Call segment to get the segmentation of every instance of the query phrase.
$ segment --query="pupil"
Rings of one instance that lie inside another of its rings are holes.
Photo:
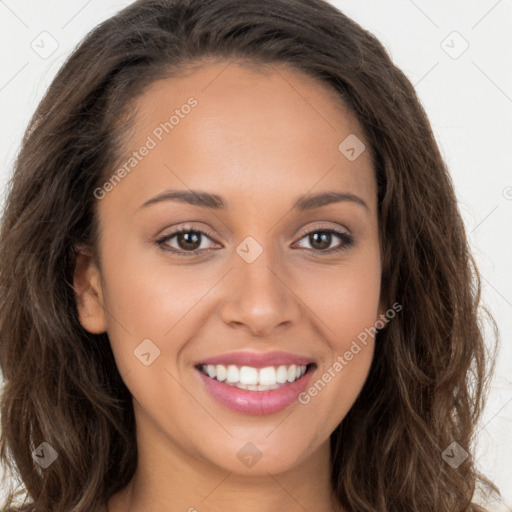
[[[194,232],[187,232],[183,233],[178,234],[178,242],[181,248],[185,249],[189,249],[194,250],[198,248],[193,246],[195,245],[193,244],[197,244],[199,240],[199,234]],[[180,242],[184,241],[185,243],[183,244]],[[188,245],[192,243],[192,246]]]
[[[310,242],[312,246],[320,249],[324,249],[329,247],[330,246],[331,238],[331,233],[323,232],[319,233],[314,233],[310,235]],[[320,248],[318,245],[314,245],[318,243],[320,243]],[[320,242],[318,242],[319,240],[320,238]]]

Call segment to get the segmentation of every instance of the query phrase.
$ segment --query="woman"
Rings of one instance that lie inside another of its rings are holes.
[[[322,0],[264,0],[256,3],[237,0],[145,0],[134,3],[93,30],[77,48],[56,77],[30,123],[18,160],[4,215],[1,234],[0,362],[3,375],[1,458],[24,482],[30,511],[270,510],[361,511],[484,511],[474,500],[476,487],[498,493],[496,487],[475,469],[470,443],[481,410],[493,360],[487,358],[479,320],[479,275],[470,252],[450,178],[414,89],[374,37]]]

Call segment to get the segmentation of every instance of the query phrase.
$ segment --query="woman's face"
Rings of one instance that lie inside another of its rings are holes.
[[[365,382],[373,356],[374,340],[370,335],[363,344],[360,335],[373,326],[386,308],[379,302],[381,270],[376,187],[369,147],[355,118],[344,109],[333,91],[299,72],[279,65],[260,74],[231,62],[208,64],[188,74],[154,83],[138,100],[135,128],[126,140],[125,173],[113,168],[111,182],[95,192],[100,220],[100,271],[92,260],[79,260],[74,284],[81,296],[79,309],[82,325],[91,332],[107,331],[119,370],[133,396],[139,443],[156,457],[182,457],[199,465],[212,464],[229,471],[254,475],[284,471],[327,451],[329,436],[348,412]],[[355,197],[336,201],[314,198],[324,193],[349,194]],[[210,359],[211,376],[205,376],[197,366]],[[295,383],[288,382],[301,373],[300,365],[308,369]],[[271,387],[239,389],[236,384]],[[183,227],[186,233],[173,235]]]

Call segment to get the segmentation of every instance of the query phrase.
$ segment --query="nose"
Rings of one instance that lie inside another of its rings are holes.
[[[282,264],[278,266],[275,259],[271,257],[270,250],[264,250],[255,261],[248,263],[235,254],[235,267],[228,277],[230,284],[226,289],[221,308],[221,316],[223,321],[232,328],[246,329],[254,336],[266,336],[272,333],[275,329],[295,326],[300,318],[302,308],[300,300],[293,290],[293,283],[290,283],[289,273],[284,271]]]

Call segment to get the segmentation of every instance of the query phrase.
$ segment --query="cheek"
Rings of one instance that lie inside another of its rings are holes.
[[[164,257],[159,256],[157,247],[144,246],[140,240],[134,240],[133,232],[122,236],[120,229],[105,233],[106,242],[102,258],[103,295],[108,324],[108,332],[114,354],[121,374],[132,370],[139,371],[141,367],[140,361],[133,356],[142,342],[149,339],[155,345],[154,352],[158,353],[158,364],[165,363],[164,359],[179,352],[181,340],[187,338],[177,336],[183,326],[179,319],[186,318],[187,311],[192,311],[207,290],[208,281],[202,283],[194,272],[191,267],[167,264]],[[172,346],[172,354],[168,353]]]
[[[127,233],[126,241],[121,237],[112,237],[105,253],[103,269],[106,305],[125,330],[138,336],[162,338],[186,311],[194,307],[211,284],[206,271],[199,270],[201,266],[183,264],[175,257],[166,259],[165,253],[156,246],[145,245],[131,233]],[[111,328],[116,329],[120,326],[113,322]]]
[[[316,416],[327,418],[326,428],[334,429],[349,411],[365,383],[373,358],[374,346],[375,324],[378,319],[378,313],[380,289],[380,260],[374,256],[374,252],[368,252],[367,256],[360,255],[350,263],[333,269],[331,274],[315,275],[315,286],[310,286],[307,296],[305,290],[301,296],[308,297],[307,306],[319,319],[325,339],[329,347],[330,358],[318,368],[317,375],[302,398],[301,404],[313,406]]]
[[[324,323],[326,339],[330,340],[331,348],[339,352],[344,352],[350,344],[364,329],[374,325],[378,318],[381,272],[380,261],[372,251],[365,254],[360,254],[336,266],[332,266],[326,271],[313,273],[309,272],[311,278],[308,283],[302,282],[303,290],[297,294],[303,298],[308,308]]]

